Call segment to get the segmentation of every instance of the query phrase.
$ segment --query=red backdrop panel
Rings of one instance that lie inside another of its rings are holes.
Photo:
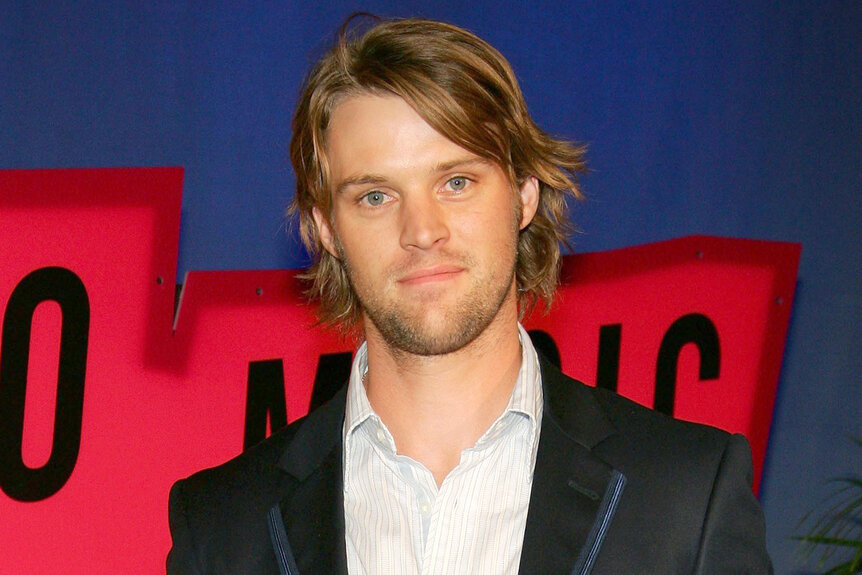
[[[313,310],[303,303],[300,286],[291,271],[192,272],[186,277],[175,321],[174,310],[182,170],[139,169],[0,171],[0,315],[3,319],[0,361],[0,572],[16,573],[150,573],[162,572],[169,543],[166,513],[168,489],[174,480],[238,454],[246,443],[264,435],[261,417],[277,423],[298,418],[331,390],[314,385],[316,374],[344,374],[353,344],[315,326]],[[794,288],[800,246],[784,243],[692,237],[635,248],[566,257],[560,294],[549,315],[533,314],[524,325],[547,333],[543,345],[552,355],[555,347],[564,371],[588,383],[608,386],[633,399],[683,418],[746,434],[751,442],[759,481]]]

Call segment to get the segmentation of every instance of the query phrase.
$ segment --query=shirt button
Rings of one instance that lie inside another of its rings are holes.
[[[382,428],[378,428],[376,434],[377,440],[383,444],[386,440],[386,436],[385,432]]]
[[[429,514],[431,510],[431,506],[430,505],[427,501],[423,501],[419,506],[419,510],[420,514],[424,515],[428,515]]]

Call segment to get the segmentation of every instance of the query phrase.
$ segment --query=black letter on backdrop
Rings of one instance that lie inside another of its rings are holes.
[[[617,390],[620,360],[621,336],[622,324],[611,324],[600,326],[596,386],[613,391]]]
[[[529,330],[529,334],[534,346],[548,361],[559,369],[561,369],[561,360],[560,353],[555,341],[547,332],[540,330]]]
[[[709,318],[701,314],[688,314],[675,321],[668,330],[662,341],[657,360],[654,408],[658,411],[673,416],[678,359],[681,349],[691,342],[697,346],[700,356],[700,365],[699,376],[700,380],[718,379],[720,368],[720,345],[717,330]]]
[[[70,477],[75,465],[80,447],[90,312],[88,296],[85,287],[77,275],[64,268],[45,267],[28,274],[12,292],[4,315],[0,356],[0,487],[9,497],[21,501],[35,501],[45,499],[59,491]],[[48,460],[42,468],[32,469],[24,464],[22,454],[26,389],[33,312],[44,301],[56,301],[61,308],[62,320],[52,451]]]
[[[245,425],[243,449],[247,449],[266,438],[266,422],[268,413],[272,433],[287,425],[285,384],[283,363],[281,359],[254,361],[249,363]],[[312,411],[333,397],[349,378],[352,354],[348,352],[324,354],[319,357],[309,411]]]
[[[263,440],[266,436],[266,424],[268,412],[272,433],[287,425],[283,364],[281,359],[249,362],[247,386],[247,397],[243,449],[247,449]]]

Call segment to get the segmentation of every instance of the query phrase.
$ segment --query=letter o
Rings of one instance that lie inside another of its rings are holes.
[[[9,299],[4,316],[0,344],[0,489],[12,498],[21,501],[36,501],[44,499],[58,492],[68,480],[75,466],[81,441],[84,389],[90,317],[89,299],[84,285],[78,276],[65,268],[47,267],[32,271],[16,286]],[[25,401],[33,314],[37,306],[46,300],[58,302],[62,315],[59,362],[52,450],[48,461],[40,468],[29,468],[24,463],[22,455]]]

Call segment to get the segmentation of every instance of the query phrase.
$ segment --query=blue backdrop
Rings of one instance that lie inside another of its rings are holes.
[[[181,165],[185,173],[179,270],[301,267],[308,260],[283,216],[293,185],[287,154],[290,117],[302,77],[347,14],[360,9],[392,16],[421,15],[450,21],[473,30],[499,48],[515,67],[532,113],[542,128],[589,144],[591,172],[583,181],[588,200],[575,207],[573,218],[581,232],[573,238],[576,251],[605,250],[693,233],[802,242],[803,248],[797,294],[776,405],[761,495],[767,517],[768,542],[778,573],[805,572],[795,561],[792,535],[800,518],[827,493],[826,478],[862,470],[860,452],[848,436],[862,437],[862,406],[859,315],[862,308],[862,207],[862,4],[855,2],[637,2],[433,2],[412,0],[351,2],[262,2],[238,9],[233,2],[5,2],[0,3],[0,168],[27,168]]]

